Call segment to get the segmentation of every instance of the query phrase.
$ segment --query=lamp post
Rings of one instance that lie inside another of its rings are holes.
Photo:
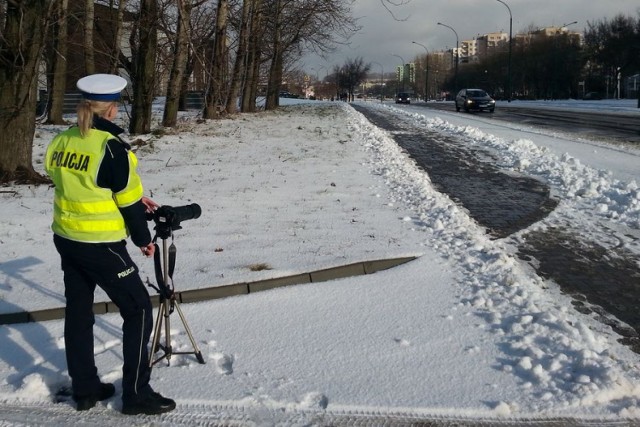
[[[573,45],[571,38],[568,36],[566,28],[571,25],[577,24],[577,21],[562,24],[556,32],[553,38],[554,54],[553,80],[554,95],[563,95],[563,93],[557,90],[558,83],[556,74],[563,74],[562,68],[558,69],[558,61],[568,60],[572,57],[567,56],[567,48]],[[573,82],[572,79],[568,82],[571,89],[573,86]],[[562,42],[561,44],[560,36],[562,36]],[[567,76],[565,72],[563,76]],[[573,77],[570,74],[568,77]],[[571,90],[568,94],[571,95]]]
[[[414,41],[411,43],[416,44],[424,48],[426,53],[425,68],[425,90],[424,99],[426,103],[428,100],[428,87],[429,65],[429,52],[425,45],[422,44]]]
[[[402,90],[400,91],[404,92],[404,88],[405,72],[405,63],[404,59],[401,56],[394,54],[391,55],[394,56],[398,58],[402,61]]]
[[[512,56],[512,14],[510,9],[508,5],[504,1],[500,0],[495,0],[502,4],[506,7],[509,13],[510,18],[509,23],[509,40],[508,63],[508,71],[507,98],[508,102],[511,102],[512,94],[511,66]]]
[[[380,95],[381,103],[383,103],[384,96],[383,92],[384,82],[384,70],[382,64],[381,64],[377,62],[372,62],[372,63],[380,66],[381,68],[380,88]]]
[[[459,51],[459,38],[457,33],[454,28],[448,25],[438,22],[437,25],[440,25],[448,28],[453,31],[456,37],[456,50],[455,61],[454,82],[454,94],[453,94],[455,97],[455,92],[457,92],[457,81],[458,73]]]

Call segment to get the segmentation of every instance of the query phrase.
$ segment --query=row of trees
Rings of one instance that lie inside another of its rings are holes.
[[[151,132],[152,99],[159,93],[162,73],[167,69],[163,126],[173,127],[190,80],[202,79],[206,88],[203,118],[212,119],[239,109],[244,112],[255,111],[259,87],[266,86],[265,109],[276,109],[285,68],[307,51],[327,52],[337,43],[347,40],[358,28],[351,14],[352,0],[105,0],[97,2],[92,0],[10,0],[0,0],[0,128],[0,183],[15,180],[33,181],[42,178],[33,170],[31,153],[36,121],[38,78],[44,68],[49,93],[48,122],[61,124],[63,95],[70,85],[67,76],[70,64],[71,51],[79,49],[68,36],[75,29],[82,29],[82,75],[99,72],[128,74],[132,83],[129,133],[138,134]],[[95,14],[97,5],[109,10],[99,18],[108,20],[107,30],[96,31],[93,24],[101,22]]]
[[[519,98],[538,99],[579,98],[585,92],[592,91],[611,96],[616,93],[618,81],[623,82],[625,78],[640,73],[640,17],[618,16],[589,23],[581,41],[569,33],[545,34],[532,27],[529,32],[530,37],[520,37],[513,40],[512,51],[512,95]],[[460,87],[481,86],[498,97],[504,97],[508,89],[508,43],[500,51],[482,58],[479,62],[459,63],[458,76],[454,76],[453,66],[447,65],[443,71],[442,59],[433,54],[429,56],[430,73],[426,73],[426,55],[415,58],[418,65],[415,88],[418,93],[424,93],[425,78],[430,78],[427,85],[432,95],[436,87],[451,93]],[[624,88],[620,88],[620,96],[625,96]]]

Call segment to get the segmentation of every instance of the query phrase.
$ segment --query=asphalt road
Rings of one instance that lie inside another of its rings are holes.
[[[494,113],[483,112],[459,113],[463,114],[474,114],[489,115],[493,118],[499,120],[518,123],[576,134],[588,139],[594,138],[607,140],[609,142],[640,144],[640,114],[562,110],[564,109],[514,107],[501,103],[496,108]],[[431,102],[429,103],[417,103],[411,105],[441,110],[455,112],[454,102]]]

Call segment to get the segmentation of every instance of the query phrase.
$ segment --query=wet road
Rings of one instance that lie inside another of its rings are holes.
[[[513,107],[508,105],[500,104],[490,116],[494,119],[528,125],[548,129],[579,134],[586,138],[604,139],[610,142],[627,143],[640,145],[640,114],[604,112],[578,111],[546,108],[542,109],[532,108]],[[452,112],[456,112],[452,102],[413,103],[412,105]],[[470,113],[489,115],[491,113]]]
[[[541,181],[525,176],[502,172],[490,162],[490,155],[470,148],[460,140],[431,131],[419,128],[378,111],[354,104],[354,108],[362,113],[375,125],[393,133],[393,138],[429,175],[432,182],[439,191],[447,194],[455,201],[466,208],[478,223],[487,228],[488,233],[497,238],[507,236],[534,223],[543,218],[556,206],[557,202],[549,197],[549,187]]]
[[[580,230],[572,229],[571,224],[561,227],[551,227],[541,231],[526,231],[529,225],[545,218],[559,203],[550,197],[550,190],[546,183],[531,177],[506,173],[495,166],[489,153],[472,148],[453,137],[418,127],[391,114],[362,104],[351,105],[375,125],[390,132],[393,138],[428,174],[434,186],[466,209],[470,215],[495,238],[505,238],[517,231],[525,230],[517,241],[517,255],[535,269],[539,275],[557,283],[565,294],[571,295],[575,307],[581,312],[592,315],[611,327],[621,336],[620,341],[640,354],[640,262],[638,255],[628,250],[626,246],[640,246],[640,238],[635,235],[619,235],[608,229],[600,230],[603,237],[595,241],[588,240]]]

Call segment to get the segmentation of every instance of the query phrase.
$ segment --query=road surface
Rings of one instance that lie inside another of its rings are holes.
[[[471,114],[490,115],[494,119],[539,127],[547,129],[576,133],[588,139],[604,139],[611,142],[640,144],[640,114],[633,114],[621,112],[617,113],[600,111],[596,112],[559,109],[512,106],[501,103],[496,108],[494,113],[485,112],[471,113],[460,112],[460,114]],[[427,103],[416,103],[411,105],[454,112],[455,108],[453,102],[431,102]]]

